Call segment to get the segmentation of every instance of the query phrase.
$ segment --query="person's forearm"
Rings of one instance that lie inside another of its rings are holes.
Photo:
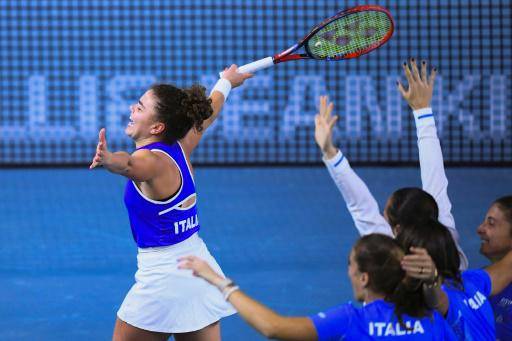
[[[433,285],[423,284],[423,291],[426,303],[429,308],[434,309],[441,313],[444,317],[448,310],[448,299],[446,294],[437,283]]]
[[[380,233],[388,235],[392,237],[393,233],[391,228],[379,211],[378,205],[376,201],[366,185],[350,166],[347,160],[341,152],[336,151],[335,157],[329,159],[325,158],[323,160],[328,170],[330,175],[344,199],[347,207],[359,232],[362,236],[373,233]]]
[[[129,153],[122,151],[118,151],[120,152],[110,153],[103,164],[103,167],[110,171],[110,172],[122,175],[127,176],[129,172],[131,155]]]
[[[215,286],[225,295],[229,295],[228,300],[245,320],[254,328],[267,337],[273,336],[274,328],[273,322],[275,322],[278,315],[270,309],[249,297],[238,288],[231,279],[222,277],[217,274],[212,274],[204,277],[204,279]]]
[[[304,341],[313,340],[317,340],[316,330],[310,319],[306,317],[289,317],[281,316],[262,304],[254,300],[239,290],[231,294],[228,301],[235,307],[242,318],[250,325],[264,336],[270,339]]]
[[[216,119],[222,108],[231,90],[232,86],[231,82],[227,79],[221,78],[215,85],[211,92],[210,97],[212,104],[211,104],[213,111],[212,115],[206,120],[203,123],[203,130],[207,129]]]
[[[329,144],[326,148],[322,149],[323,158],[326,159],[331,159],[335,157],[338,152],[338,148],[334,147],[334,145],[333,144]]]
[[[244,320],[267,338],[271,338],[276,336],[275,334],[277,329],[275,323],[279,317],[275,312],[254,300],[241,291],[239,290],[229,296],[229,302],[233,305]]]
[[[222,93],[218,91],[215,91],[211,94],[210,99],[212,100],[212,104],[211,104],[213,111],[212,115],[207,119],[203,122],[203,130],[207,129],[217,118],[225,102],[225,101],[224,97]]]

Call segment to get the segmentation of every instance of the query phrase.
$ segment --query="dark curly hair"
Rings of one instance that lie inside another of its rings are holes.
[[[156,109],[157,120],[165,124],[165,129],[163,133],[163,141],[167,143],[172,144],[181,139],[193,128],[200,132],[202,129],[203,122],[213,114],[213,110],[211,106],[211,100],[205,95],[205,88],[200,85],[193,85],[189,88],[181,89],[169,84],[155,84],[150,89],[156,98],[155,111]]]

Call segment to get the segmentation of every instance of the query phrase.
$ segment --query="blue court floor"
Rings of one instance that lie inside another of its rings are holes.
[[[2,239],[0,250],[0,340],[110,340],[116,312],[133,281],[136,264],[136,253],[122,199],[125,179],[102,170],[71,169],[0,169],[0,231]],[[358,236],[342,199],[326,170],[321,167],[281,168],[200,168],[196,170],[201,230],[200,234],[226,274],[234,279],[244,291],[283,314],[298,315],[310,314],[351,299],[352,295],[346,272],[348,254],[351,246]],[[449,191],[462,244],[474,268],[487,264],[478,253],[479,240],[475,232],[491,201],[499,196],[512,193],[512,168],[453,168],[447,170],[450,183]],[[382,207],[388,195],[397,188],[407,186],[420,186],[419,170],[415,168],[363,168],[357,170],[368,185]],[[236,316],[222,320],[223,340],[263,340]]]

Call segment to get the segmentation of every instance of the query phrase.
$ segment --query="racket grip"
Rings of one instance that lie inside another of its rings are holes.
[[[261,59],[245,65],[239,67],[237,71],[240,73],[253,73],[259,70],[267,68],[274,65],[273,57],[267,57],[262,59]],[[219,75],[222,77],[223,73],[222,71]]]

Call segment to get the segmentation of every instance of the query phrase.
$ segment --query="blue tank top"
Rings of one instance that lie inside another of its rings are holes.
[[[183,150],[179,142],[169,145],[161,142],[157,142],[139,148],[163,153],[175,163],[180,173],[181,183],[177,193],[170,198],[162,201],[154,200],[146,197],[133,181],[128,180],[125,187],[124,201],[128,212],[133,237],[139,248],[166,246],[178,243],[188,238],[199,230],[200,226],[198,220],[196,204],[184,209],[180,205],[196,194],[194,181]]]

